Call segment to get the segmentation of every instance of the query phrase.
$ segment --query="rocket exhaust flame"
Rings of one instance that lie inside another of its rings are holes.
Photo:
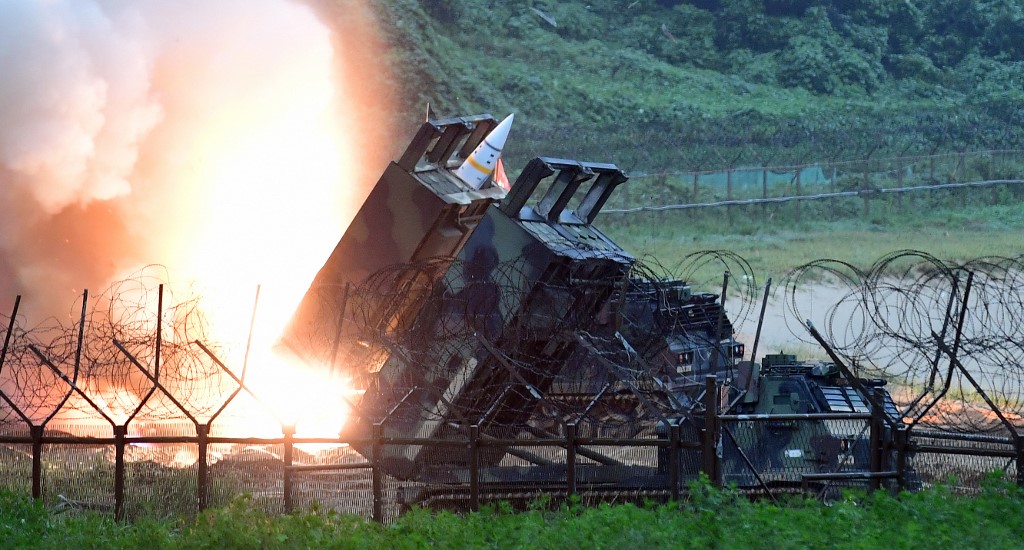
[[[25,295],[22,311],[32,325],[51,314],[64,326],[77,322],[77,314],[67,307],[85,288],[102,289],[152,263],[168,267],[162,278],[193,285],[190,294],[198,294],[204,333],[228,350],[242,349],[247,338],[254,291],[262,285],[247,379],[262,395],[291,396],[302,408],[275,402],[282,415],[293,415],[301,431],[311,423],[298,417],[325,415],[307,408],[328,398],[319,395],[343,382],[315,380],[306,371],[272,356],[271,347],[365,193],[362,169],[391,155],[381,143],[358,143],[376,152],[361,151],[351,138],[381,124],[372,114],[388,110],[387,97],[372,80],[351,87],[346,79],[358,57],[375,41],[369,6],[348,1],[349,18],[341,21],[328,7],[281,0],[253,3],[242,0],[177,2],[85,0],[13,1],[0,4],[0,206],[0,310],[9,311],[15,295]],[[132,400],[121,387],[93,387],[105,407]],[[330,404],[335,420],[345,412]],[[108,311],[109,322],[125,313]],[[170,362],[165,369],[187,368]]]

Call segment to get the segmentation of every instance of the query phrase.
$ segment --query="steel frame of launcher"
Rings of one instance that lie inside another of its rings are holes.
[[[527,265],[516,284],[525,291],[494,320],[503,327],[528,326],[533,338],[517,339],[521,331],[503,330],[497,338],[480,337],[481,330],[456,349],[418,349],[431,365],[414,364],[394,349],[387,349],[351,419],[345,435],[374,444],[354,447],[392,477],[438,486],[408,497],[406,501],[434,502],[438,499],[478,501],[480,493],[562,490],[571,495],[582,485],[590,491],[638,494],[653,491],[677,497],[681,480],[702,470],[715,480],[722,479],[721,463],[716,459],[722,436],[721,389],[734,372],[735,357],[743,354],[721,305],[709,294],[692,294],[682,281],[628,281],[633,258],[591,224],[626,175],[614,165],[540,157],[529,162],[505,198],[493,186],[470,190],[450,173],[497,123],[489,115],[425,122],[400,160],[388,167],[352,223],[359,231],[348,230],[312,285],[283,342],[301,355],[329,357],[332,366],[344,341],[358,358],[365,341],[351,326],[342,326],[347,297],[339,292],[380,268],[426,258],[447,258],[449,268],[440,276],[448,288],[466,288],[467,282],[449,266],[525,258]],[[602,399],[633,401],[645,410],[648,438],[580,438],[577,418],[565,419],[554,432],[530,422],[551,399],[589,399],[581,417],[591,414]],[[632,308],[641,317],[691,315],[698,321],[679,325],[679,334],[653,331],[657,344],[641,346],[656,351],[641,358],[643,367],[657,373],[643,389],[621,371],[622,365],[613,360],[616,350],[585,334],[603,335],[605,340],[625,344],[649,337],[643,327],[631,334],[614,322],[597,322],[610,306],[617,315]],[[428,295],[419,294],[374,315],[376,328],[397,335],[432,313],[421,308]],[[659,448],[657,464],[636,467],[589,448],[596,446],[654,446]],[[562,373],[574,373],[590,391],[566,391],[555,380]],[[567,456],[564,465],[525,448],[562,446]],[[576,331],[562,332],[538,319],[559,319],[572,318]],[[415,371],[422,384],[403,389],[395,382]],[[312,338],[312,329],[325,324],[334,338]],[[702,382],[701,375],[723,374],[722,384]],[[524,466],[501,465],[506,455],[520,460]],[[548,177],[551,182],[541,197],[533,196]],[[587,189],[572,209],[567,208],[581,189]],[[380,247],[382,235],[392,236],[391,245]],[[396,220],[394,210],[408,211],[406,219]],[[437,373],[437,365],[452,365],[448,372]],[[593,464],[576,464],[577,456],[586,458]],[[850,418],[865,418],[862,412],[850,412]],[[529,360],[529,370],[515,367]],[[754,471],[758,485],[767,485]]]

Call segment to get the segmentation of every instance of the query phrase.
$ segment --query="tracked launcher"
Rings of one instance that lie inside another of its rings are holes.
[[[595,227],[596,219],[613,209],[627,176],[612,164],[539,157],[528,162],[511,187],[502,175],[500,151],[512,121],[482,116],[427,121],[400,160],[388,166],[351,227],[325,263],[274,351],[263,345],[280,312],[276,306],[263,324],[251,317],[248,346],[204,322],[220,304],[189,293],[165,302],[165,273],[142,272],[96,295],[83,291],[77,323],[25,327],[19,295],[4,322],[1,454],[8,479],[43,501],[53,494],[70,507],[111,511],[121,519],[165,503],[169,513],[195,513],[243,490],[259,496],[252,504],[277,512],[317,505],[386,522],[411,505],[476,510],[485,502],[541,503],[678,501],[702,477],[769,500],[786,491],[839,499],[844,488],[907,490],[942,482],[953,471],[967,476],[956,490],[976,491],[995,470],[1024,486],[1024,458],[1015,388],[990,395],[986,383],[1012,381],[1014,340],[1001,331],[1019,316],[1021,259],[979,259],[955,267],[913,250],[893,253],[864,273],[850,266],[843,285],[852,292],[823,315],[831,326],[852,299],[855,311],[871,312],[870,324],[833,324],[823,336],[809,319],[802,325],[829,359],[809,361],[784,353],[757,354],[771,283],[767,283],[752,347],[736,339],[758,290],[750,265],[730,252],[710,249],[685,255],[671,272],[657,260],[631,256]],[[720,293],[701,292],[688,277],[711,262],[724,267]],[[893,319],[878,313],[893,295],[908,300]],[[809,268],[835,274],[835,260],[818,260]],[[795,309],[799,275],[784,285]],[[893,280],[892,267],[921,278]],[[911,384],[928,379],[920,393]]]
[[[482,436],[503,439],[518,436],[578,345],[572,334],[595,326],[595,319],[614,289],[614,282],[625,278],[634,259],[589,224],[615,187],[627,179],[614,165],[536,158],[528,165],[501,206],[490,207],[427,307],[422,308],[414,324],[418,331],[407,334],[403,354],[393,353],[363,397],[360,408],[368,415],[351,428],[364,431],[373,423],[380,423],[386,437],[442,438],[465,437],[461,431],[477,426]],[[403,479],[469,467],[468,455],[455,449],[437,450],[412,445],[385,450],[387,472]],[[484,466],[495,466],[506,452],[498,446],[482,454]],[[564,209],[576,193],[582,194],[577,212]]]
[[[787,371],[786,385],[773,382],[783,371],[771,355],[759,370],[743,360],[745,346],[738,341],[718,295],[693,291],[685,281],[638,270],[638,261],[592,225],[615,190],[629,178],[614,165],[543,157],[531,159],[507,192],[485,173],[494,167],[501,147],[495,148],[488,137],[499,132],[503,143],[511,117],[500,124],[488,115],[425,122],[399,162],[390,164],[304,297],[281,345],[311,363],[321,363],[350,380],[359,393],[341,436],[353,441],[353,448],[397,480],[414,481],[427,486],[408,488],[404,501],[431,504],[464,500],[466,489],[506,495],[517,490],[564,491],[567,465],[557,457],[567,452],[586,460],[572,468],[574,479],[597,491],[638,491],[691,478],[714,462],[701,447],[723,449],[726,455],[715,477],[752,488],[767,485],[764,479],[750,472],[775,469],[773,481],[798,484],[806,475],[828,474],[844,461],[847,467],[863,467],[864,436],[849,433],[844,440],[821,418],[739,430],[708,424],[707,410],[739,418],[751,410],[768,415],[784,410],[774,405],[793,397],[765,394],[795,385],[838,389],[849,402],[869,403],[869,397],[838,380],[838,374],[828,371],[827,385],[814,369]],[[616,436],[662,449],[641,459],[625,458],[601,437]],[[768,456],[761,450],[782,445],[776,425],[796,426],[809,440]],[[570,437],[599,442],[600,446],[555,444],[553,452],[526,449],[515,443],[524,439],[566,442]],[[808,400],[800,410],[828,413],[840,405]],[[499,150],[483,163],[473,157],[481,151]],[[673,456],[664,449],[671,439],[681,450]],[[712,391],[704,383],[708,375],[719,381]]]

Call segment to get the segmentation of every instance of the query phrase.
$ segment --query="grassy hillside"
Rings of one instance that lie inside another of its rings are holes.
[[[428,102],[442,116],[484,112],[518,114],[506,154],[510,176],[531,157],[541,155],[616,163],[634,176],[650,172],[851,160],[961,151],[1024,147],[1024,48],[1018,38],[1024,31],[1024,0],[686,0],[501,1],[493,0],[386,0],[377,4],[390,41],[394,85],[403,91],[405,112],[398,117],[411,128],[421,121]],[[830,204],[807,204],[802,219],[785,214],[763,222],[760,209],[734,209],[736,223],[725,225],[719,210],[661,215],[602,216],[599,225],[629,251],[652,255],[669,264],[693,250],[728,249],[748,259],[760,278],[775,276],[814,258],[837,257],[865,266],[893,249],[918,248],[942,258],[962,260],[986,254],[1019,255],[1019,192],[1007,189],[998,205],[988,200],[962,201],[966,207],[894,208],[890,201],[873,209],[870,219],[835,215]],[[907,200],[917,204],[931,203],[931,195],[921,194]],[[644,184],[636,177],[629,185],[636,194]]]
[[[1017,146],[1022,143],[1024,65],[1014,32],[1024,28],[1021,2],[889,1],[770,0],[612,1],[387,0],[378,4],[394,49],[391,60],[396,84],[405,90],[407,119],[418,123],[428,101],[440,115],[517,112],[517,127],[508,155],[513,165],[538,154],[615,162],[630,170],[719,167],[730,164],[860,158],[865,156]]]

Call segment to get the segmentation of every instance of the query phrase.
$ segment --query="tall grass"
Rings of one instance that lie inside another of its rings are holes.
[[[257,510],[244,498],[188,521],[145,520],[123,525],[99,515],[60,516],[25,498],[0,493],[0,546],[7,548],[144,548],[151,550],[178,548],[593,548],[653,547],[664,548],[950,548],[955,547],[1024,548],[1024,492],[992,475],[978,496],[958,496],[940,487],[911,494],[890,495],[880,491],[873,494],[849,493],[829,505],[796,497],[777,502],[751,501],[732,491],[715,489],[704,483],[695,483],[683,503],[651,506],[611,505],[587,509],[573,502],[553,508],[542,504],[520,514],[500,505],[464,515],[416,510],[385,527],[357,517],[311,512],[271,517]]]

